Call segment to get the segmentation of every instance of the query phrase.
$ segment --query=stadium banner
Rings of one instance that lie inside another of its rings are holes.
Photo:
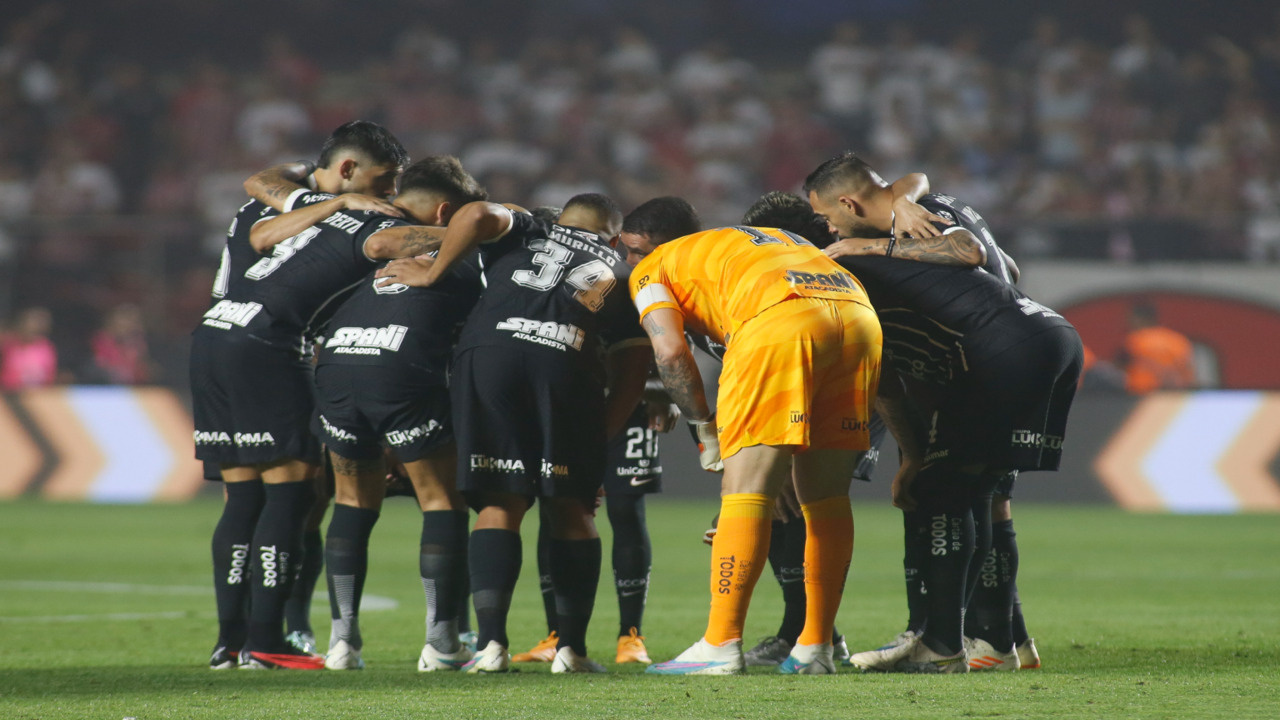
[[[126,503],[181,501],[194,497],[204,485],[200,464],[194,459],[193,424],[188,410],[173,390],[155,387],[72,386],[35,389],[2,396],[0,411],[0,498],[37,497],[51,500]]]
[[[1160,392],[1145,397],[1100,393],[1079,394],[1072,407],[1060,471],[1021,473],[1013,493],[1019,503],[1115,504],[1130,511],[1193,513],[1280,512],[1280,393],[1255,391]],[[666,495],[713,497],[719,495],[719,476],[701,470],[691,441],[679,433],[662,436],[662,462]],[[891,437],[887,439],[871,482],[854,482],[851,494],[856,504],[889,503],[889,489],[896,466],[897,449]]]

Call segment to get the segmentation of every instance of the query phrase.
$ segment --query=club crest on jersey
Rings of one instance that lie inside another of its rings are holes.
[[[379,328],[345,327],[337,329],[324,346],[336,354],[367,355],[381,355],[381,350],[398,351],[407,333],[408,327],[393,324]]]
[[[223,299],[219,301],[204,314],[202,324],[220,329],[227,330],[233,326],[246,327],[252,320],[264,308],[261,304],[254,302],[237,302]]]
[[[497,330],[512,332],[514,338],[554,348],[562,351],[568,349],[581,350],[585,337],[585,332],[573,324],[534,320],[523,318],[513,317],[499,322],[496,326]]]

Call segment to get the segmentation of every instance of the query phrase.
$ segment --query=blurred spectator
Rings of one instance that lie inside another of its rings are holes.
[[[1125,371],[1127,390],[1133,394],[1144,394],[1163,389],[1184,389],[1193,386],[1196,377],[1192,344],[1186,336],[1172,329],[1159,325],[1157,309],[1149,303],[1137,303],[1130,309],[1130,330],[1125,339],[1118,363]]]
[[[112,308],[107,315],[100,330],[92,337],[92,366],[83,379],[87,381],[108,384],[134,385],[149,382],[153,373],[141,311],[136,305],[124,304]]]
[[[32,206],[35,213],[51,215],[79,215],[112,212],[120,205],[121,193],[118,183],[108,167],[86,157],[80,144],[71,137],[60,137],[56,142],[49,157],[36,176],[32,194]]]
[[[0,388],[9,391],[51,385],[57,380],[58,365],[57,352],[49,337],[52,327],[52,316],[48,309],[43,307],[31,307],[19,313],[10,332],[0,335]]]

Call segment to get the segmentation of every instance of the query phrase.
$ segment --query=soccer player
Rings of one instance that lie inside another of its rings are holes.
[[[643,400],[627,420],[626,428],[609,440],[607,466],[603,481],[608,519],[613,530],[612,561],[615,587],[619,608],[619,631],[615,659],[616,663],[651,663],[641,632],[650,575],[652,551],[646,523],[644,497],[662,491],[658,433],[667,433],[679,418],[668,397],[652,374]],[[633,267],[659,245],[702,229],[695,209],[684,199],[667,195],[644,202],[623,219],[618,250],[625,250],[627,264]],[[549,569],[550,536],[548,523],[541,525],[538,538],[538,570],[549,635],[527,652],[513,656],[512,662],[550,662],[554,660],[557,642],[555,599]]]
[[[984,529],[994,486],[1012,470],[1057,470],[1068,412],[1082,363],[1080,339],[1066,319],[1015,290],[1007,261],[974,210],[947,195],[934,197],[969,226],[957,223],[935,238],[899,238],[895,233],[888,186],[858,157],[847,153],[822,164],[806,181],[810,204],[845,240],[826,249],[860,277],[886,325],[886,357],[911,394],[932,411],[927,438],[919,438],[902,412],[900,381],[888,372],[880,392],[888,409],[885,419],[903,451],[903,460],[894,482],[894,503],[908,512],[906,527],[929,545],[921,561],[928,621],[919,637],[883,652],[874,668],[913,672],[967,672],[962,630],[964,610],[981,564],[969,562],[978,544],[973,533]],[[1007,635],[997,641],[1012,652],[1013,642]]]
[[[631,280],[632,295],[651,340],[663,385],[698,432],[703,468],[723,469],[721,513],[712,548],[710,617],[703,637],[673,660],[651,666],[648,671],[663,674],[730,674],[744,671],[742,633],[751,593],[767,558],[774,500],[792,476],[808,529],[806,556],[807,609],[805,625],[781,672],[812,674],[835,673],[831,636],[853,545],[852,515],[847,492],[857,453],[868,449],[868,423],[880,367],[881,333],[874,314],[858,282],[807,241],[788,232],[742,226],[705,231],[661,245],[635,267]],[[699,371],[685,336],[685,328],[726,346],[716,414],[710,412]]]
[[[283,610],[297,567],[303,524],[314,503],[311,481],[317,470],[321,449],[308,428],[313,410],[309,364],[303,355],[305,325],[326,297],[363,275],[359,257],[340,257],[336,246],[309,243],[311,237],[256,232],[276,211],[256,200],[244,204],[232,223],[213,290],[214,301],[192,336],[191,370],[197,458],[220,465],[228,499],[211,541],[220,632],[209,666],[219,669],[234,667],[320,669],[324,658],[292,648],[283,637]],[[336,209],[398,211],[380,199],[355,194],[389,195],[406,158],[402,145],[381,126],[357,121],[338,128],[324,143],[315,172],[316,186],[342,196],[299,192],[290,201],[321,201]],[[249,595],[250,615],[244,618],[245,595]]]
[[[481,292],[480,268],[473,257],[459,264],[446,280],[434,288],[375,287],[373,271],[341,303],[327,322],[316,370],[317,432],[328,448],[336,480],[336,507],[328,531],[327,564],[332,626],[325,667],[337,670],[363,668],[359,605],[367,569],[368,542],[385,496],[384,446],[404,468],[423,512],[419,564],[427,607],[427,641],[419,660],[419,671],[456,670],[472,656],[459,643],[457,621],[465,609],[467,509],[455,487],[456,462],[447,385],[448,366],[455,334]],[[417,224],[443,226],[460,206],[488,197],[454,157],[440,156],[421,159],[403,172],[394,205]],[[409,221],[390,217],[375,220],[380,232],[410,225]]]
[[[651,353],[632,306],[618,286],[627,282],[629,267],[610,244],[617,236],[622,217],[612,200],[596,193],[572,197],[555,224],[491,203],[471,203],[460,210],[451,221],[436,260],[411,259],[391,263],[378,274],[392,282],[429,288],[473,248],[480,247],[487,285],[458,342],[451,388],[459,453],[459,488],[479,514],[470,542],[471,585],[478,626],[477,655],[463,668],[470,673],[506,672],[510,666],[506,619],[521,563],[520,522],[535,499],[547,506],[542,515],[551,524],[550,574],[556,598],[558,645],[551,672],[604,672],[604,668],[587,657],[586,636],[599,578],[601,546],[592,515],[606,464],[606,438],[621,430],[640,398]]]

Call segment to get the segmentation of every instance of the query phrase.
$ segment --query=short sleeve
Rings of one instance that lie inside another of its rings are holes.
[[[648,313],[660,308],[669,308],[681,313],[681,308],[675,300],[662,269],[661,258],[662,252],[656,251],[645,258],[632,270],[630,278],[630,290],[639,319],[643,319]]]
[[[334,198],[333,194],[319,192],[306,188],[299,188],[289,195],[284,204],[284,212],[288,212],[303,207]]]

